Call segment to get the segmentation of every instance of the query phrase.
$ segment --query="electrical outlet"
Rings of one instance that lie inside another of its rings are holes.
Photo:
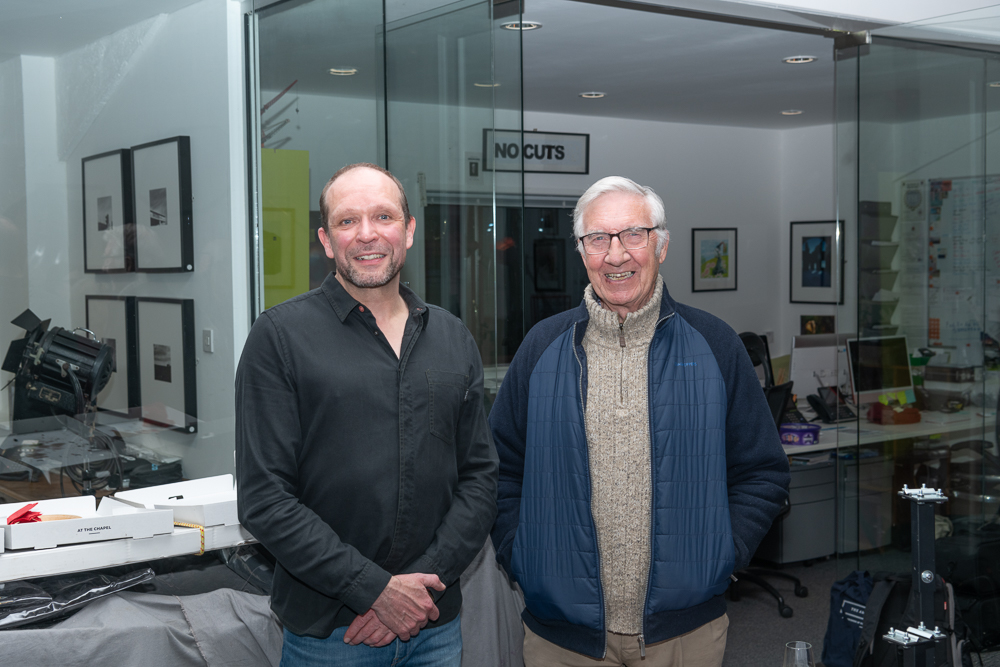
[[[214,353],[214,342],[213,331],[210,329],[203,329],[202,336],[202,341],[203,351],[207,353]]]

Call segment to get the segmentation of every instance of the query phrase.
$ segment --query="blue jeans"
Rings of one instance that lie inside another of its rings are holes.
[[[405,642],[398,639],[383,647],[375,648],[360,644],[352,646],[343,642],[347,627],[339,627],[328,637],[324,639],[296,635],[285,629],[280,667],[322,667],[346,665],[356,667],[460,667],[462,648],[460,616],[450,622],[437,628],[421,630],[418,635]]]

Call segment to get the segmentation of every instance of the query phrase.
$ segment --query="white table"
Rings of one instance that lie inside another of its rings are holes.
[[[977,435],[992,436],[996,422],[995,414],[985,416],[973,409],[950,415],[942,415],[938,413],[921,412],[922,419],[919,423],[900,425],[881,425],[868,422],[863,418],[859,420],[840,424],[821,425],[820,443],[812,445],[783,445],[784,452],[789,455],[877,444],[894,440],[922,438],[939,435],[951,438]],[[937,421],[945,418],[945,422]]]

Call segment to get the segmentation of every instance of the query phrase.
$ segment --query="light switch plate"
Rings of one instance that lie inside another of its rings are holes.
[[[210,329],[203,329],[202,336],[202,343],[203,351],[207,353],[214,353],[214,342],[213,331]]]

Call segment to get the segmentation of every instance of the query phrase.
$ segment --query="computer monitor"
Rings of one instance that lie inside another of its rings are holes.
[[[885,395],[895,399],[900,392],[907,392],[908,399],[899,401],[905,403],[913,400],[913,388],[909,357],[909,350],[905,336],[887,336],[889,337],[863,338],[848,341],[849,363],[853,390],[858,404],[875,402]]]
[[[795,392],[799,401],[804,402],[807,395],[818,394],[819,387],[832,387],[847,386],[849,379],[847,367],[847,341],[857,337],[853,332],[839,334],[822,334],[793,336],[790,366],[790,378],[794,384]]]

